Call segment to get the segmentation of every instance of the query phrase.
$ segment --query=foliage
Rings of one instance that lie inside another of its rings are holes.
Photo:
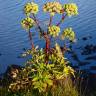
[[[54,37],[58,36],[60,31],[60,28],[58,26],[52,25],[54,26],[49,26],[48,29],[49,34]]]
[[[53,88],[51,92],[52,92],[52,96],[78,96],[79,94],[76,88],[76,86],[74,86],[70,77],[68,77],[64,79],[59,82],[58,86],[57,86],[54,88]],[[82,96],[82,95],[81,94],[81,96]]]
[[[21,23],[23,28],[27,29],[31,29],[29,28],[33,27],[34,23],[34,20],[32,18],[28,17],[24,19],[23,19]]]
[[[66,28],[61,34],[61,35],[59,34],[61,30],[60,27],[60,25],[64,20],[66,16],[77,15],[78,13],[78,9],[76,4],[60,4],[60,3],[56,1],[52,2],[47,2],[43,7],[43,11],[46,12],[50,13],[50,15],[49,24],[47,25],[47,29],[45,32],[43,28],[41,28],[39,20],[36,18],[36,14],[38,13],[39,8],[37,4],[33,2],[30,2],[25,5],[24,10],[25,14],[27,17],[21,21],[21,24],[24,29],[27,29],[29,35],[29,39],[31,43],[31,47],[33,47],[22,55],[23,56],[31,55],[31,59],[30,59],[26,62],[25,66],[18,75],[16,80],[11,83],[8,90],[14,93],[18,92],[22,92],[22,90],[25,90],[30,93],[30,92],[34,93],[35,95],[36,96],[38,96],[36,93],[43,95],[49,96],[49,93],[53,96],[78,96],[78,92],[76,91],[75,86],[73,89],[73,85],[71,79],[68,79],[72,76],[76,77],[75,76],[74,73],[75,73],[74,69],[70,66],[70,62],[65,58],[65,52],[69,49],[66,47],[66,43],[63,45],[65,45],[63,49],[64,49],[62,53],[62,51],[61,48],[57,42],[55,42],[54,47],[51,47],[51,38],[53,38],[57,39],[57,37],[61,37],[59,38],[65,40],[65,38],[67,38],[72,41],[76,40],[75,39],[75,34],[72,28]],[[39,32],[42,37],[45,41],[46,42],[46,46],[44,49],[35,47],[32,39],[32,35],[31,28],[36,26],[39,30]],[[55,25],[52,24],[53,16],[57,13],[61,15],[62,15],[62,17],[60,21]],[[69,81],[68,83],[67,85],[67,81]],[[70,82],[70,86],[68,85]],[[26,96],[28,95],[24,95],[22,96]],[[63,82],[62,84],[60,83]],[[72,94],[74,95],[69,95]],[[35,93],[34,92],[37,92]],[[59,94],[60,92],[60,95]]]
[[[76,4],[72,3],[70,4],[64,4],[64,8],[68,16],[77,15],[78,15],[78,9]]]
[[[52,86],[53,86],[54,82],[60,80],[64,79],[65,78],[71,74],[75,75],[74,74],[74,70],[69,66],[67,66],[68,62],[63,56],[63,55],[60,49],[58,44],[55,45],[56,49],[53,50],[54,52],[50,54],[49,58],[48,59],[46,64],[46,58],[45,60],[46,56],[45,53],[41,48],[41,50],[33,49],[35,50],[30,53],[32,56],[32,60],[31,58],[28,62],[27,60],[26,66],[23,70],[22,68],[22,73],[26,74],[25,75],[21,74],[22,78],[21,81],[19,81],[20,77],[15,83],[11,84],[10,84],[9,88],[11,89],[11,87],[13,91],[21,89],[21,85],[23,85],[22,87],[23,89],[25,83],[26,84],[28,81],[28,84],[31,83],[33,87],[34,88],[39,90],[39,92],[45,92],[47,89],[48,88]],[[30,81],[26,80],[29,78],[33,80]],[[24,84],[22,84],[23,82]],[[24,80],[26,81],[23,81]]]
[[[62,9],[63,11],[62,5],[58,2],[46,2],[48,3],[44,4],[43,9],[44,12],[49,12],[52,17],[53,15],[54,17],[55,13],[62,14]]]
[[[8,92],[8,88],[4,87],[0,87],[0,96],[6,96]]]
[[[75,34],[71,27],[70,27],[68,28],[67,28],[62,32],[61,39],[65,40],[63,39],[68,38],[70,41],[74,41],[75,39]]]
[[[32,2],[28,3],[24,6],[24,11],[27,16],[29,16],[31,13],[36,14],[37,14],[38,10],[38,5],[36,3]]]

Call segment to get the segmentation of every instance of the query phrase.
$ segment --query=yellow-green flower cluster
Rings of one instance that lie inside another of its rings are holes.
[[[64,4],[64,9],[68,16],[77,15],[78,15],[78,8],[76,4],[72,3],[68,4]]]
[[[45,12],[49,12],[52,17],[53,15],[54,17],[55,13],[61,14],[62,12],[63,7],[62,6],[59,2],[57,2],[53,1],[55,2],[50,2],[46,3],[43,7],[43,11]]]
[[[28,30],[29,28],[30,30],[31,26],[32,28],[35,23],[33,19],[29,17],[26,18],[21,21],[21,24],[23,28]]]
[[[25,13],[28,15],[30,15],[30,13],[37,14],[38,10],[38,5],[36,3],[32,2],[28,3],[27,3],[24,8]]]
[[[65,38],[67,38],[71,41],[74,41],[75,39],[75,33],[72,29],[71,27],[67,28],[63,31],[63,32],[61,36],[61,37],[64,41]]]
[[[48,27],[48,31],[51,36],[56,37],[58,36],[60,31],[60,27],[58,26],[53,25]]]

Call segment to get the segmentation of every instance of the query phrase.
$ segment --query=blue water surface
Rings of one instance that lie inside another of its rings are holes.
[[[0,73],[5,72],[6,69],[8,65],[14,64],[23,65],[26,60],[27,59],[22,58],[18,58],[19,55],[23,52],[23,48],[27,48],[26,49],[30,48],[30,43],[27,41],[29,41],[27,32],[21,28],[20,22],[25,16],[23,10],[24,4],[29,1],[32,1],[30,0],[0,0]],[[80,50],[78,50],[75,48],[86,45],[87,44],[96,44],[96,0],[57,0],[55,1],[60,1],[62,3],[68,3],[72,2],[77,4],[79,8],[79,15],[74,17],[66,18],[64,24],[61,25],[61,27],[62,29],[68,27],[73,27],[73,28],[76,33],[76,35],[78,39],[76,43],[74,45],[74,49],[77,53],[81,61],[84,60],[85,57],[80,54]],[[92,61],[89,61],[92,63],[82,66],[78,65],[80,69],[90,69],[91,66],[96,66],[96,59]],[[40,47],[44,47],[44,41],[42,44],[42,40],[40,40],[39,41],[38,36],[34,36],[34,42],[35,44],[39,44]],[[50,15],[42,14],[42,13],[40,10],[38,14],[40,14],[41,15],[37,16],[38,19],[45,20],[50,17],[48,16]],[[46,2],[49,1],[53,1],[55,0],[34,0],[35,2],[39,4],[40,9],[42,9],[42,5]],[[83,38],[80,38],[85,36],[92,36],[92,38],[87,40],[86,42],[81,39]],[[54,23],[56,23],[56,21],[60,19],[60,16],[58,15],[57,14],[54,18],[55,22]],[[92,72],[95,72],[95,70],[92,70]],[[41,27],[43,25],[42,23]],[[69,58],[70,60],[70,57]]]

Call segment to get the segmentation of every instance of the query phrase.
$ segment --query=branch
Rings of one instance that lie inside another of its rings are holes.
[[[31,48],[34,49],[34,44],[32,40],[32,33],[30,32],[30,28],[28,32],[29,34],[29,39],[31,44]]]
[[[50,19],[48,27],[49,26],[50,26],[52,22],[52,17],[54,16],[50,16]]]
[[[66,16],[67,15],[62,14],[62,16],[61,20],[55,25],[59,26],[64,20]]]
[[[38,28],[41,35],[43,35],[43,31],[44,32],[39,24],[37,19],[33,13],[32,16],[33,14],[33,18]]]

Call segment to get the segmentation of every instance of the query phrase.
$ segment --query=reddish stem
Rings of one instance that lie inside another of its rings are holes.
[[[46,42],[46,49],[45,47],[46,54],[48,54],[50,50],[50,40],[48,34],[44,33],[44,37]]]
[[[40,33],[43,34],[43,30],[42,30],[41,26],[40,26],[38,21],[34,14],[33,13],[33,18],[38,28]]]
[[[52,16],[50,16],[50,17],[49,25],[47,26],[50,26],[52,22]]]
[[[65,14],[65,17],[63,13],[62,15],[62,16],[61,20],[55,25],[59,26],[64,20],[66,16]]]
[[[46,64],[48,64],[48,57],[50,49],[50,39],[47,33],[42,30],[41,26],[40,26],[38,21],[34,14],[33,15],[33,19],[34,19],[37,26],[39,30],[39,31],[43,36],[46,42],[46,49],[45,47],[46,59],[45,57],[46,61]],[[51,25],[52,20],[52,16],[50,19],[49,25]]]
[[[44,35],[43,35],[45,39],[46,43],[45,51],[46,55],[45,60],[46,58],[46,62],[44,63],[48,64],[48,58],[50,50],[50,39],[47,33],[44,32]]]
[[[32,40],[32,33],[30,32],[30,28],[29,30],[29,39],[31,44],[31,48],[34,49],[34,44]]]

